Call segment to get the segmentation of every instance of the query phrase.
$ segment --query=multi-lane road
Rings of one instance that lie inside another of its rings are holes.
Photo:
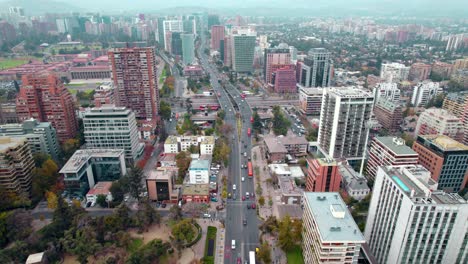
[[[208,57],[202,52],[204,49],[204,39],[202,36],[202,45],[200,45],[201,63],[204,69],[210,76],[211,84],[215,92],[218,96],[219,103],[226,114],[224,121],[234,127],[231,139],[231,154],[229,159],[228,178],[228,192],[236,194],[237,200],[231,199],[227,200],[225,226],[226,228],[225,263],[236,263],[239,257],[244,261],[248,259],[249,251],[253,251],[258,245],[258,219],[255,209],[248,209],[246,205],[255,203],[255,197],[242,201],[242,197],[247,193],[251,194],[255,193],[255,188],[254,179],[248,177],[247,169],[242,169],[241,166],[246,165],[251,154],[251,139],[247,134],[248,128],[251,128],[250,118],[252,114],[251,110],[247,103],[241,98],[239,90],[230,84],[225,84],[224,88],[218,81],[222,76],[217,69],[214,63],[210,63]],[[240,115],[240,135],[238,132],[239,123],[236,116],[238,112]],[[232,250],[232,240],[236,241],[236,248]],[[233,190],[233,185],[236,185],[236,190]],[[242,176],[246,181],[241,181]],[[247,225],[243,224],[246,219]],[[247,156],[243,155],[247,152]]]

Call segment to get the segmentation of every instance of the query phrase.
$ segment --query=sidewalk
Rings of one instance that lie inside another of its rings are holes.
[[[200,259],[204,257],[206,243],[206,239],[207,231],[208,226],[213,226],[217,228],[216,248],[214,252],[215,258],[215,263],[220,263],[220,264],[224,263],[224,254],[225,234],[225,230],[222,225],[219,221],[212,221],[208,219],[196,219],[197,223],[201,226],[202,230],[202,236],[200,240],[192,247],[196,259]]]

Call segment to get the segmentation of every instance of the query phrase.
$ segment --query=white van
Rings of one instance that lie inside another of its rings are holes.
[[[236,241],[234,240],[232,240],[231,249],[235,250],[236,248]]]

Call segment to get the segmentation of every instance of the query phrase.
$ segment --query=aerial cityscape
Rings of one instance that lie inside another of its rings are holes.
[[[284,1],[280,0],[199,1],[45,0],[0,0],[0,263],[48,264],[52,263],[159,264],[270,264],[354,263],[371,264],[428,263],[455,264],[468,263],[468,2],[457,0],[381,0]]]

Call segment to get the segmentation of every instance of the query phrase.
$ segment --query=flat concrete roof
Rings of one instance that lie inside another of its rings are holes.
[[[307,203],[316,222],[322,241],[326,242],[343,241],[362,243],[366,242],[358,227],[347,208],[339,193],[335,192],[305,192],[304,194],[306,203]]]
[[[413,150],[405,144],[404,140],[402,138],[394,137],[375,137],[375,140],[379,141],[380,143],[384,145],[394,153],[398,155],[413,155],[417,156],[418,154]]]
[[[192,160],[190,164],[189,170],[198,170],[200,169],[205,170],[209,170],[210,168],[210,161],[205,159],[199,159],[197,160]]]
[[[59,173],[76,173],[90,158],[97,157],[110,157],[117,158],[121,155],[124,155],[124,149],[83,149],[81,150],[77,150],[73,155],[62,168]]]
[[[209,193],[209,184],[187,184],[183,186],[182,196],[183,195],[208,195]]]
[[[423,138],[424,140],[428,141],[439,148],[444,151],[464,151],[468,150],[468,146],[461,143],[445,135],[420,135],[419,137]]]
[[[4,152],[11,148],[17,147],[17,146],[26,142],[28,138],[24,137],[11,137],[7,136],[5,137],[0,137],[0,152]]]

